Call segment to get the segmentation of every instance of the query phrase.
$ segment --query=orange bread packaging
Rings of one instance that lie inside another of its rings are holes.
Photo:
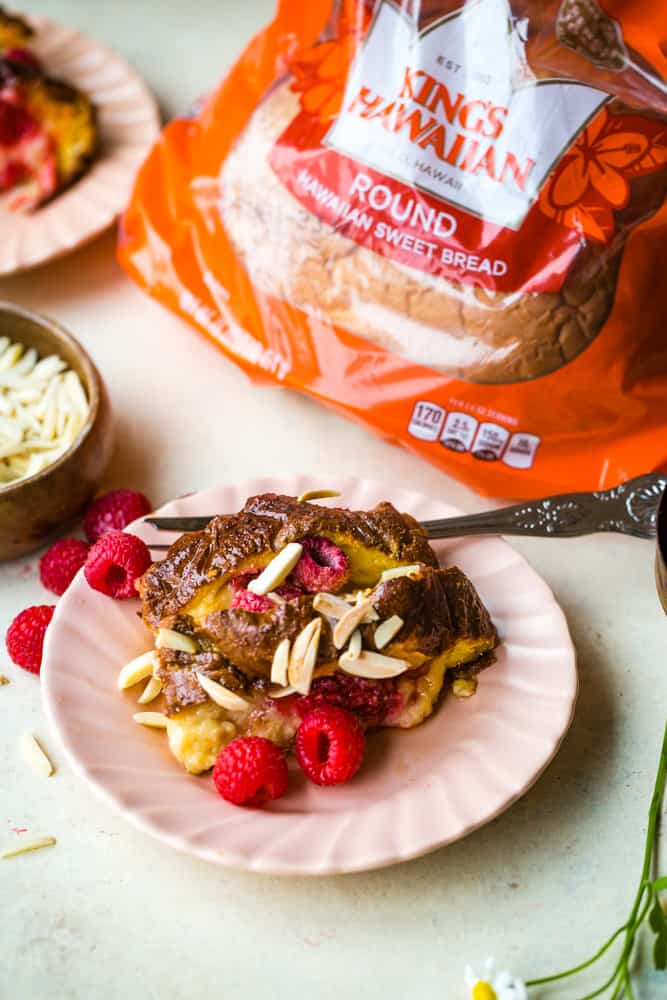
[[[274,21],[256,37],[193,118],[171,121],[143,165],[121,227],[119,254],[124,267],[156,298],[191,322],[255,379],[276,381],[302,391],[416,453],[485,494],[521,498],[565,490],[602,488],[667,464],[667,9],[663,0],[402,0],[280,0]]]

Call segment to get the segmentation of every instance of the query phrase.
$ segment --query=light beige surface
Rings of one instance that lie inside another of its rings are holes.
[[[660,615],[652,583],[651,546],[640,541],[602,536],[581,541],[522,541],[519,546],[552,585],[566,610],[579,652],[581,693],[574,724],[558,757],[534,789],[499,820],[458,844],[427,858],[381,872],[323,880],[279,880],[218,870],[163,849],[119,820],[70,773],[43,721],[37,680],[14,667],[0,648],[0,670],[12,679],[0,692],[0,847],[10,846],[20,838],[12,829],[28,828],[29,836],[54,835],[59,843],[47,850],[0,862],[0,997],[4,1000],[162,1000],[245,997],[255,1000],[357,997],[388,1000],[454,1000],[464,996],[462,965],[493,953],[523,976],[544,974],[587,957],[626,916],[641,860],[645,820],[664,717],[666,619]],[[298,395],[277,389],[255,389],[205,341],[139,293],[115,265],[111,235],[59,263],[0,284],[0,296],[52,314],[85,343],[106,377],[116,414],[118,444],[107,484],[142,487],[157,504],[178,493],[252,475],[306,471],[326,478],[329,470],[388,479],[477,510],[484,502],[407,454],[391,448]],[[182,109],[213,80],[272,9],[268,0],[94,4],[78,0],[34,3],[32,9],[81,27],[123,52],[152,84],[170,114]],[[0,568],[0,632],[25,604],[50,600],[37,581],[34,558]],[[32,773],[21,754],[21,734],[26,728],[41,737],[58,770],[53,778]],[[663,996],[665,977],[646,986],[645,998]],[[584,994],[583,984],[559,994],[573,1000]]]

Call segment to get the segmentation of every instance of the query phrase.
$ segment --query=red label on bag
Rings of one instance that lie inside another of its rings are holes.
[[[319,146],[312,149],[298,148],[303,116],[299,116],[282,136],[271,155],[271,166],[289,191],[303,206],[342,235],[384,256],[429,273],[465,283],[476,284],[492,290],[533,292],[558,290],[580,246],[578,234],[546,219],[536,206],[530,211],[519,233],[486,222],[336,152]]]
[[[270,164],[284,185],[304,207],[350,239],[384,256],[437,276],[498,291],[557,292],[580,246],[581,232],[546,214],[538,198],[553,168],[608,97],[592,87],[559,79],[536,79],[518,52],[509,59],[497,59],[498,38],[506,29],[506,9],[498,0],[480,0],[419,31],[392,3],[380,4],[347,75],[341,105],[333,123],[306,108],[289,125],[274,148]],[[461,34],[465,33],[469,58],[465,68],[445,54],[459,49]]]

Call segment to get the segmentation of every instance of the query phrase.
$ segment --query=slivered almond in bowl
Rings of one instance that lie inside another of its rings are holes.
[[[419,522],[461,513],[441,502],[365,480],[336,483],[342,499],[294,500],[321,485],[306,477],[294,480],[261,480],[183,497],[156,513],[188,517],[220,511],[205,531],[183,535],[143,576],[137,601],[113,601],[77,578],[60,600],[46,637],[41,677],[47,715],[61,741],[61,757],[131,822],[164,842],[212,862],[255,872],[304,875],[363,870],[396,862],[453,841],[497,815],[532,784],[554,754],[570,720],[576,691],[574,656],[565,621],[548,587],[513,549],[500,539],[458,539],[430,544]],[[215,793],[230,772],[223,767],[252,751],[258,737],[261,751],[252,766],[271,766],[269,790],[287,793],[276,802],[266,792],[260,808],[240,808]],[[327,722],[329,737],[320,726],[309,746],[329,758],[341,736],[365,756],[357,773],[337,787],[320,788],[300,757],[314,719]],[[299,561],[274,591],[259,595],[248,587],[291,544],[302,546]],[[339,650],[333,634],[342,618],[371,598],[366,611]],[[152,545],[166,538],[148,523],[136,522],[129,529]]]
[[[145,725],[161,727],[154,711],[164,713],[171,751],[190,773],[207,771],[229,740],[231,722],[233,734],[268,738],[289,752],[305,713],[329,705],[350,711],[365,730],[381,727],[412,728],[434,712],[449,668],[459,670],[457,690],[470,692],[462,680],[491,663],[498,638],[495,628],[471,581],[456,567],[441,568],[424,531],[414,519],[385,502],[368,511],[353,512],[285,495],[267,494],[251,497],[238,514],[214,518],[204,531],[183,535],[139,582],[143,623],[153,632],[155,649],[130,661],[119,671],[118,688],[152,679],[139,698],[141,705],[150,702],[151,712],[133,716]]]
[[[112,446],[111,413],[106,393],[100,376],[92,361],[80,344],[49,319],[8,303],[0,302],[0,560],[13,559],[36,548],[60,524],[78,514],[95,492],[111,453]]]

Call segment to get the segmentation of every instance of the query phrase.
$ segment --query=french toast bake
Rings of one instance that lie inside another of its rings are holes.
[[[86,94],[68,82],[50,76],[30,47],[34,34],[32,27],[22,18],[9,14],[0,7],[0,193],[9,195],[7,206],[13,210],[29,210],[35,208],[69,185],[85,171],[96,154],[98,145],[98,128],[95,108]]]
[[[492,661],[498,634],[471,581],[456,567],[441,568],[422,526],[386,502],[369,511],[355,512],[273,494],[251,497],[238,514],[216,516],[203,531],[184,535],[138,581],[143,620],[155,636],[155,649],[148,661],[156,691],[160,690],[171,751],[190,773],[211,769],[221,749],[238,734],[265,737],[288,749],[305,713],[321,705],[336,705],[354,713],[367,729],[379,726],[415,727],[432,713],[448,675],[456,694],[474,694],[477,672]]]

